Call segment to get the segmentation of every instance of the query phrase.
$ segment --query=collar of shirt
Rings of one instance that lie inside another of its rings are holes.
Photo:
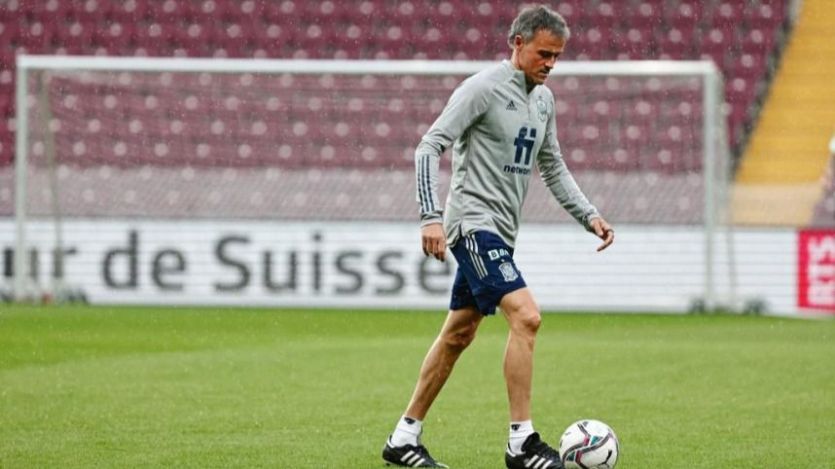
[[[513,81],[522,89],[525,95],[529,94],[527,91],[525,75],[523,71],[516,68],[509,60],[506,59],[501,62],[506,68],[512,72]]]

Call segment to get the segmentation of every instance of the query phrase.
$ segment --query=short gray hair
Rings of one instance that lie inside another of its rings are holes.
[[[543,29],[566,41],[570,38],[570,31],[565,20],[562,16],[545,5],[538,5],[532,7],[526,8],[520,12],[511,25],[508,37],[508,44],[513,47],[514,39],[516,35],[520,35],[526,43],[532,40],[536,32]]]

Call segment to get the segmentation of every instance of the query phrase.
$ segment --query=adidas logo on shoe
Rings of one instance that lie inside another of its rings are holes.
[[[416,445],[392,446],[390,437],[383,448],[382,457],[387,465],[406,467],[437,468],[448,468],[448,466],[435,460],[423,445]]]

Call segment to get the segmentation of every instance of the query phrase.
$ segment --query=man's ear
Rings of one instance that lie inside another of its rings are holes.
[[[522,36],[518,34],[514,37],[513,43],[514,45],[514,49],[517,49],[523,45],[524,45],[524,40]]]

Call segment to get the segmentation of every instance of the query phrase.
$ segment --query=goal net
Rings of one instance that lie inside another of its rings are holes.
[[[154,256],[165,248],[165,240],[152,253],[122,234],[99,253],[99,265],[86,265],[84,254],[96,248],[84,245],[121,223],[129,233],[158,226],[191,243],[211,226],[218,234],[238,224],[268,225],[280,245],[287,226],[347,226],[369,236],[404,226],[416,232],[417,206],[414,195],[414,148],[462,79],[491,65],[485,62],[247,60],[20,56],[18,60],[17,101],[17,152],[15,168],[0,169],[0,178],[15,185],[15,292],[19,299],[38,295],[61,296],[70,285],[104,301],[119,301],[119,295],[108,296],[107,286],[93,287],[90,282],[142,286],[142,277],[187,275],[193,271],[174,247],[161,261]],[[680,296],[715,304],[719,289],[726,295],[731,258],[716,235],[722,230],[730,164],[725,137],[721,78],[711,62],[566,62],[557,65],[547,85],[554,91],[558,133],[564,156],[578,183],[611,223],[637,233],[662,229],[688,233],[698,252],[673,269],[694,271],[699,278],[681,277],[689,289]],[[540,181],[533,181],[523,213],[524,225],[577,228]],[[165,293],[172,302],[188,302],[188,282],[180,279]],[[450,152],[444,154],[440,186],[443,197],[448,185]],[[407,289],[415,279],[405,274],[389,278]],[[317,269],[313,257],[300,255],[299,268]],[[660,283],[654,273],[663,260],[647,268],[649,282]],[[248,302],[246,291],[240,291],[228,301]],[[295,291],[297,303],[306,304],[304,287]],[[229,260],[224,266],[234,272],[236,262]],[[622,278],[623,285],[641,278]]]

